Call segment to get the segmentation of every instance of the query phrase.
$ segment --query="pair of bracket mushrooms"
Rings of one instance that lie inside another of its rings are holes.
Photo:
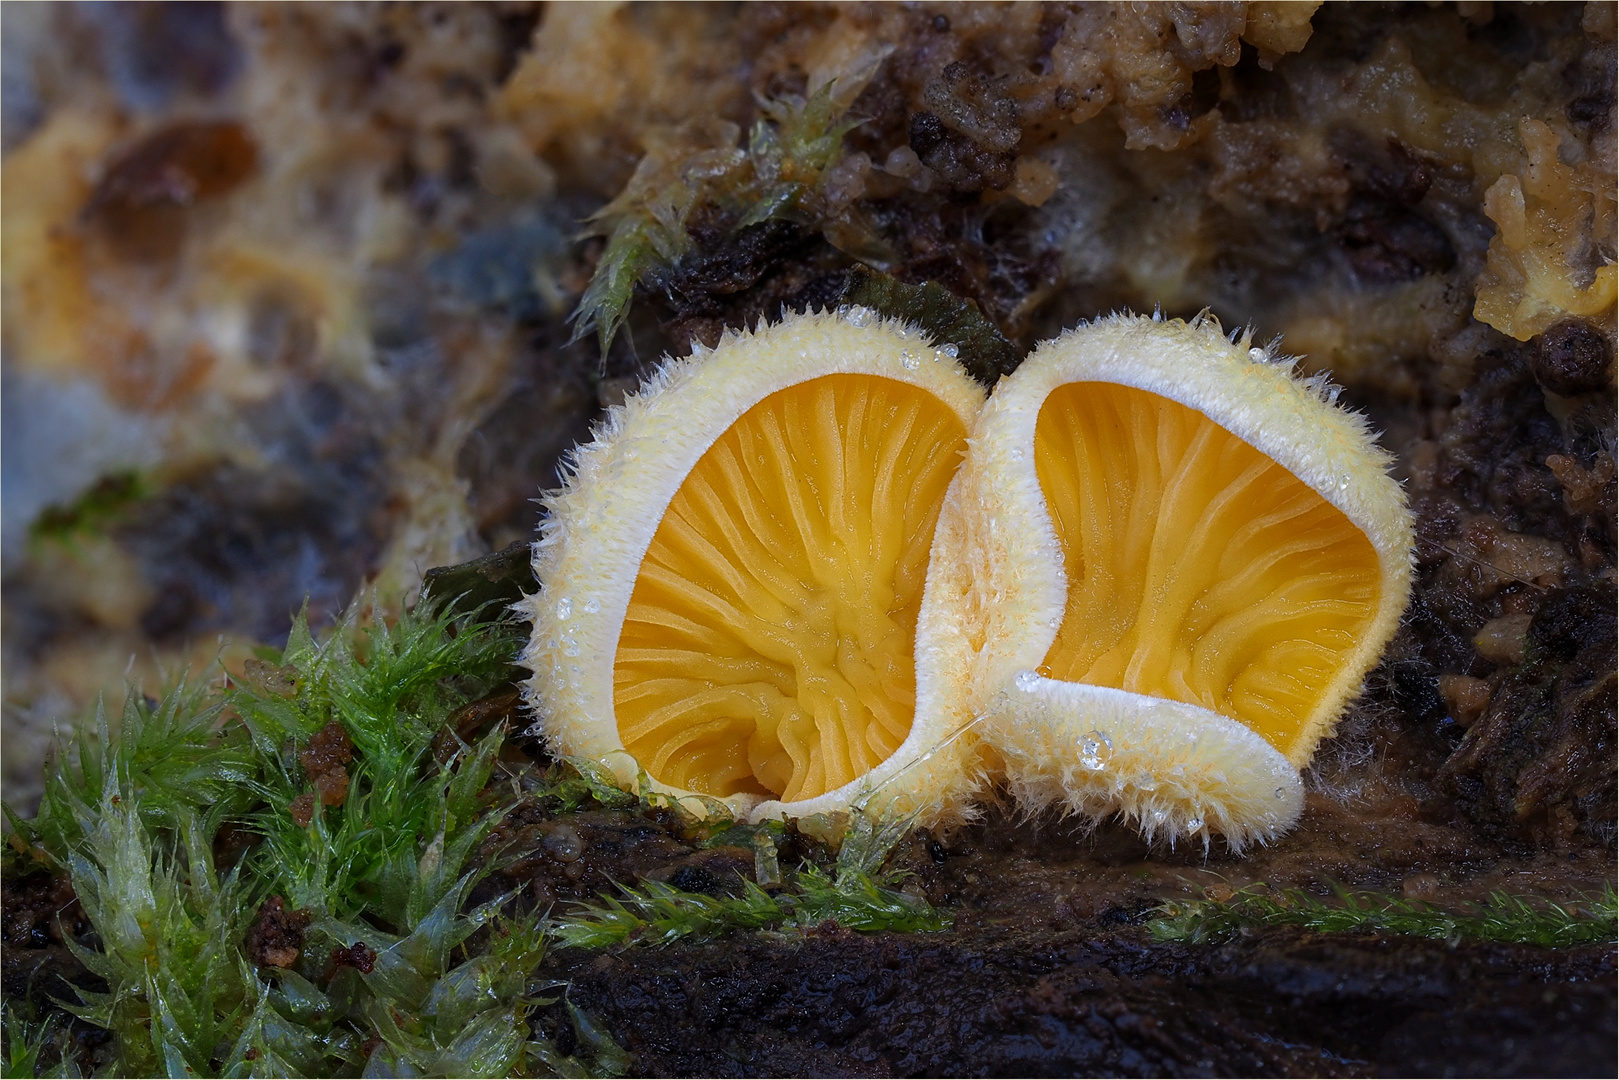
[[[1324,379],[1298,379],[1291,360],[1222,333],[1217,321],[1114,315],[1042,343],[989,394],[957,363],[957,347],[859,307],[786,318],[667,363],[574,452],[566,486],[552,494],[534,561],[542,589],[523,603],[533,623],[527,696],[554,751],[599,761],[632,790],[641,782],[686,804],[754,821],[857,809],[945,825],[969,813],[975,793],[998,778],[1029,809],[1051,804],[1092,818],[1121,815],[1150,838],[1260,843],[1289,829],[1302,810],[1301,772],[1392,635],[1409,594],[1411,527],[1405,500],[1363,418],[1339,407]]]

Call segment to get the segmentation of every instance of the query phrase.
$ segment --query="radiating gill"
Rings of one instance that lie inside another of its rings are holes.
[[[1054,678],[1113,687],[1198,705],[1240,721],[1285,753],[1378,610],[1381,572],[1374,546],[1344,514],[1280,465],[1193,409],[1149,392],[1113,383],[1075,382],[1056,388],[1042,404],[1035,429],[1035,466],[1063,554],[1069,589],[1062,623],[1040,671]]]
[[[944,494],[966,448],[964,423],[947,405],[917,386],[874,375],[838,374],[814,378],[771,394],[749,409],[705,452],[670,501],[636,577],[613,668],[614,705],[623,744],[656,781],[720,797],[745,792],[791,801],[812,798],[845,785],[891,756],[910,731],[915,707],[914,643],[930,548]]]

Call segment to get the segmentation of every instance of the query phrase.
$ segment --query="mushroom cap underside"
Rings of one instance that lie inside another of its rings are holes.
[[[536,672],[528,692],[557,751],[599,760],[631,784],[642,769],[656,790],[719,800],[753,818],[840,810],[876,792],[903,813],[957,806],[967,785],[963,767],[927,753],[951,734],[964,693],[944,693],[925,663],[929,626],[942,620],[926,601],[935,523],[984,392],[947,356],[903,324],[812,314],[727,339],[709,356],[671,363],[579,452],[570,485],[550,499],[553,523],[537,559],[544,587],[529,603],[537,624],[526,660]]]
[[[1225,338],[1211,319],[1184,323],[1116,316],[1078,329],[1042,346],[997,390],[976,427],[962,501],[974,509],[963,518],[982,623],[974,679],[976,701],[998,721],[987,738],[1001,746],[1014,787],[1023,782],[1031,794],[1067,767],[1039,756],[1077,753],[1100,697],[1056,690],[1065,686],[1124,691],[1145,714],[1169,715],[1155,701],[1176,703],[1177,724],[1189,730],[1235,722],[1254,735],[1252,807],[1276,807],[1274,764],[1303,767],[1392,635],[1409,591],[1410,526],[1403,496],[1363,423],[1290,374],[1291,365]],[[1181,736],[1161,735],[1129,746],[1130,768],[1185,773]],[[1176,820],[1239,837],[1275,834],[1269,817],[1227,829],[1191,802]],[[1113,808],[1146,822],[1155,810],[1124,785]],[[1119,716],[1123,699],[1107,698],[1109,715]],[[1090,795],[1069,805],[1101,805]],[[1226,739],[1219,754],[1241,749]]]

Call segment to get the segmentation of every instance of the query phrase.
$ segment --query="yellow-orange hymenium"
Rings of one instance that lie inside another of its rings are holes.
[[[985,393],[959,366],[949,345],[936,349],[919,331],[858,308],[835,314],[808,314],[725,337],[717,347],[667,364],[602,423],[592,442],[577,449],[568,483],[547,499],[548,517],[535,557],[542,590],[525,602],[535,630],[523,660],[534,672],[526,693],[554,750],[599,761],[632,788],[643,772],[652,787],[699,811],[712,799],[739,817],[803,816],[848,809],[858,801],[888,812],[937,817],[958,811],[971,789],[963,744],[941,754],[937,748],[962,722],[967,695],[938,672],[939,636],[954,624],[928,596],[936,520]]]
[[[1300,772],[1392,635],[1409,593],[1410,516],[1363,419],[1340,408],[1324,382],[1295,378],[1290,361],[1224,337],[1213,319],[1104,318],[1041,345],[990,397],[915,329],[859,310],[788,318],[667,365],[576,453],[568,485],[553,495],[535,563],[543,589],[530,599],[529,699],[555,751],[598,760],[630,787],[644,776],[655,790],[754,819],[870,807],[933,821],[961,816],[987,756],[1024,804],[1133,820],[1149,837],[1226,839],[1235,847],[1279,835],[1299,816]]]
[[[1204,839],[1220,833],[1235,847],[1276,836],[1296,820],[1303,802],[1299,771],[1331,728],[1394,632],[1409,593],[1411,527],[1406,503],[1362,417],[1337,407],[1335,389],[1292,375],[1293,362],[1225,336],[1211,317],[1185,322],[1116,315],[1084,325],[1038,347],[997,389],[977,420],[959,494],[940,526],[940,543],[963,548],[971,644],[957,660],[971,667],[974,704],[988,719],[984,738],[1000,751],[1011,789],[1029,806],[1053,803],[1091,817],[1121,814],[1150,836]]]

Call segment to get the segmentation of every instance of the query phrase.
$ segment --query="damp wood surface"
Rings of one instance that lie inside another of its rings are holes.
[[[1306,774],[1306,810],[1292,834],[1237,858],[1222,848],[1148,846],[1124,828],[1017,818],[994,804],[980,823],[902,841],[888,867],[953,923],[939,934],[746,933],[659,948],[553,949],[540,969],[628,1053],[632,1072],[663,1075],[1614,1075],[1613,945],[1553,948],[1261,926],[1213,943],[1163,942],[1148,928],[1158,905],[1265,884],[1330,898],[1334,885],[1462,911],[1498,892],[1578,908],[1615,880],[1615,28],[1612,4],[1322,5],[1108,5],[517,5],[6,5],[4,131],[4,775],[6,804],[30,814],[51,740],[120,698],[128,676],[156,697],[168,675],[213,663],[279,693],[281,674],[253,651],[285,645],[292,612],[329,627],[362,589],[393,615],[431,567],[441,593],[506,603],[561,455],[656,363],[779,312],[859,302],[959,337],[972,376],[991,386],[1040,338],[1121,307],[1188,318],[1204,308],[1330,374],[1380,431],[1417,518],[1413,601],[1391,646]],[[760,866],[749,846],[702,847],[669,815],[591,804],[576,814],[529,806],[501,826],[520,856],[467,902],[523,888],[522,911],[565,911],[625,883],[729,895]],[[8,863],[0,909],[6,1001],[72,999],[65,979],[95,987],[63,940],[97,940],[65,877]],[[306,768],[314,803],[342,805],[355,764],[331,741]],[[467,742],[517,717],[515,692],[497,689],[457,714],[449,732]],[[252,963],[270,967],[303,929],[262,913]],[[534,1024],[569,1054],[574,1030],[559,1003],[535,1009]],[[253,840],[227,827],[213,840],[216,858],[233,863]],[[107,1035],[75,1026],[82,1061],[105,1060]],[[611,344],[568,320],[588,294]],[[782,866],[829,853],[804,837],[782,847]],[[537,744],[514,739],[503,761],[544,765]]]

